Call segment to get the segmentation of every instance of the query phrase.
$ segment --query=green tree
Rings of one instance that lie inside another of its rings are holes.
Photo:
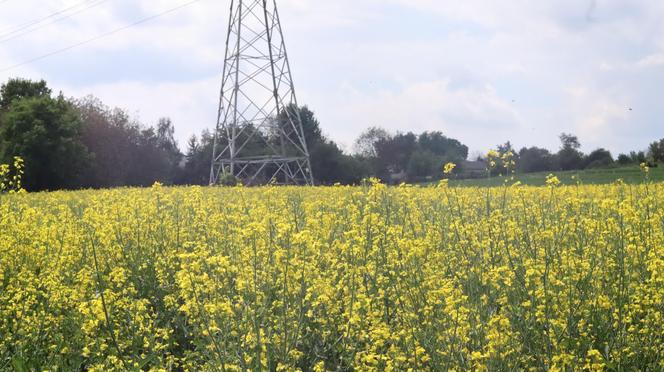
[[[469,148],[457,140],[446,136],[440,131],[425,132],[418,135],[411,132],[390,135],[382,129],[374,127],[362,133],[355,144],[356,160],[362,163],[362,169],[386,181],[394,181],[405,175],[411,181],[417,181],[442,177],[442,169],[443,165],[450,162],[460,165],[468,158]]]
[[[633,163],[640,164],[646,162],[647,158],[646,154],[644,151],[640,151],[636,152],[637,151],[631,151],[629,156],[632,160]]]
[[[291,120],[295,120],[299,114],[301,120],[302,128],[308,149],[310,150],[316,145],[325,141],[325,138],[320,127],[320,123],[316,118],[314,113],[307,106],[299,107],[291,104],[286,110],[282,110],[277,117],[277,121],[282,128],[284,132],[289,134],[291,141],[299,146],[301,142],[297,134],[292,127]],[[277,136],[270,139],[277,149],[280,144],[281,138]]]
[[[458,140],[446,137],[442,132],[435,131],[433,132],[423,132],[418,138],[418,146],[421,150],[429,152],[441,158],[444,163],[450,162],[459,163],[462,161],[467,159],[469,151],[468,147],[460,143]],[[440,163],[438,167],[439,168],[443,166]]]
[[[158,149],[160,150],[163,163],[164,180],[169,183],[173,183],[175,179],[183,157],[174,136],[175,128],[173,123],[170,118],[160,118],[156,127],[156,144]]]
[[[313,111],[306,106],[302,107],[290,106],[287,113],[292,117],[297,117],[299,109],[299,117],[301,118],[303,131],[310,157],[311,168],[316,184],[352,183],[357,182],[361,179],[362,174],[358,174],[358,170],[362,168],[360,164],[353,158],[343,153],[343,152],[336,143],[326,138],[321,129],[321,126]],[[286,126],[290,125],[286,112],[282,112],[277,119],[281,125]],[[291,139],[296,144],[301,143],[294,132]]]
[[[390,136],[388,132],[384,129],[379,127],[370,127],[360,135],[357,139],[354,144],[354,151],[356,155],[365,158],[375,158],[379,155],[377,153],[376,144],[380,141],[387,140]]]
[[[376,143],[377,157],[377,169],[375,169],[376,175],[384,179],[388,179],[391,173],[395,173],[406,172],[412,156],[414,152],[418,149],[418,136],[411,132],[407,133],[399,133],[386,139],[381,140]]]
[[[50,96],[52,91],[48,87],[46,82],[43,80],[36,82],[30,80],[20,79],[11,79],[0,87],[0,111],[4,111],[8,109],[10,104],[15,101],[26,98],[30,98]]]
[[[629,155],[622,153],[620,154],[619,155],[617,161],[620,165],[628,165],[632,163],[632,160]]]
[[[446,163],[441,156],[435,154],[428,150],[418,148],[418,149],[414,151],[410,157],[407,169],[408,180],[413,181],[421,181],[432,178],[436,175],[442,174],[442,166]]]
[[[124,110],[107,108],[98,98],[90,96],[74,102],[80,118],[83,124],[82,133],[82,141],[90,152],[93,158],[93,164],[86,172],[84,179],[84,186],[97,188],[106,187],[117,187],[131,184],[129,175],[136,160],[132,157],[134,145],[137,141],[133,138],[139,135],[138,124],[131,121],[130,117]]]
[[[461,144],[458,140],[446,137],[442,132],[435,131],[433,132],[424,132],[418,136],[415,150],[410,155],[406,171],[409,181],[420,181],[434,179],[439,179],[443,175],[442,170],[444,164],[453,163],[461,165],[463,161],[467,159],[469,150],[467,146]]]
[[[310,151],[311,165],[316,184],[323,185],[329,185],[337,183],[348,184],[359,182],[362,177],[362,172],[358,170],[361,168],[356,159],[343,153],[336,143],[328,140],[314,143]]]
[[[214,136],[209,131],[204,130],[199,138],[193,135],[188,141],[184,167],[180,172],[177,183],[181,184],[190,185],[209,185],[214,140]]]
[[[653,162],[657,163],[664,162],[664,139],[651,143],[649,147],[648,152],[648,156]]]
[[[174,183],[179,175],[179,167],[182,157],[174,137],[174,126],[169,118],[161,118],[155,127],[147,127],[132,119],[124,110],[117,108],[111,109],[92,96],[74,102],[82,124],[82,141],[93,155],[93,163],[84,176],[84,185],[89,187],[148,186],[157,181],[168,184]]]
[[[519,159],[517,162],[517,170],[522,173],[551,171],[554,167],[554,156],[546,149],[535,147],[530,148],[522,148],[519,152]]]
[[[32,87],[24,81],[11,81],[2,88],[3,111],[0,115],[0,160],[7,162],[15,156],[21,156],[25,161],[25,188],[31,191],[67,188],[76,188],[81,186],[81,178],[90,163],[90,156],[87,149],[80,140],[81,121],[73,105],[61,96],[54,98],[43,92],[50,92],[40,81]]]
[[[516,151],[510,141],[508,141],[503,144],[498,145],[496,149],[501,159],[494,170],[495,173],[500,174],[506,175],[508,172],[508,167],[503,163],[502,159],[506,154],[511,153],[511,158],[517,165],[519,162],[519,152]]]
[[[581,145],[577,137],[573,135],[565,133],[563,133],[559,136],[561,143],[561,147],[557,155],[557,159],[559,168],[564,171],[571,170],[582,169],[584,165],[584,160],[583,153],[580,152]]]
[[[602,148],[600,148],[588,154],[585,158],[585,168],[597,168],[606,167],[614,164],[614,160],[611,152]]]

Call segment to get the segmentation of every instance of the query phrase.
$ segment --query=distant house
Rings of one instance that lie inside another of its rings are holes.
[[[488,164],[485,160],[471,161],[464,160],[461,164],[461,171],[458,175],[459,178],[479,178],[486,177],[487,173]]]

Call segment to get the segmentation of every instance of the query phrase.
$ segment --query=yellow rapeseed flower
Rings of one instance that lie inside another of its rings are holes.
[[[448,175],[452,174],[457,165],[455,163],[449,162],[444,166],[443,171],[444,174]]]
[[[373,178],[358,187],[172,187],[0,195],[0,369],[113,371],[136,370],[378,370],[382,371],[457,370],[500,371],[511,370],[604,370],[618,366],[626,370],[663,370],[664,234],[663,184],[560,187],[560,180],[551,174],[545,187],[454,188],[445,180],[436,187],[390,187]],[[14,163],[0,172],[14,176]]]

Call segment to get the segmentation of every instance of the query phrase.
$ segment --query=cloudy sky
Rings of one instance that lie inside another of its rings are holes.
[[[367,126],[381,126],[392,131],[438,130],[469,145],[473,151],[483,151],[510,139],[517,147],[534,145],[557,149],[557,135],[564,131],[578,135],[586,151],[602,146],[616,153],[645,148],[651,140],[664,137],[664,0],[651,0],[279,0],[279,5],[300,104],[307,104],[317,115],[326,134],[349,150],[356,136]],[[148,124],[165,115],[175,120],[177,137],[183,144],[190,135],[214,126],[229,0],[201,0],[172,13],[87,44],[26,64],[22,63],[81,42],[186,3],[191,0],[0,0],[0,81],[17,76],[46,79],[54,90],[78,97],[93,94],[109,105],[125,108]],[[64,9],[68,19],[51,18],[35,27],[28,23]]]

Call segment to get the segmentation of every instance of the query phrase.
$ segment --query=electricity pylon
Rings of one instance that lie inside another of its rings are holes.
[[[231,0],[229,21],[218,115],[214,143],[210,179],[211,185],[216,185],[226,176],[237,177],[248,185],[257,185],[266,183],[314,185],[307,145],[296,97],[282,30],[275,0]]]

